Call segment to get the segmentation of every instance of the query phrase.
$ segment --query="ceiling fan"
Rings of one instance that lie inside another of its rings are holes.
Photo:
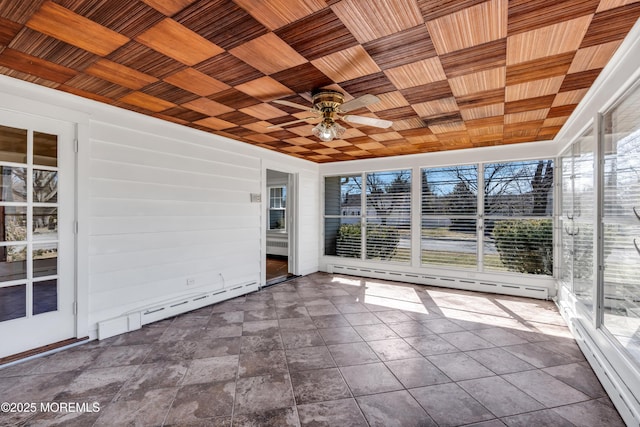
[[[345,128],[336,122],[336,120],[342,120],[346,122],[382,128],[388,128],[394,123],[387,120],[363,116],[353,115],[341,115],[344,113],[355,110],[380,101],[376,95],[367,94],[346,102],[342,93],[332,90],[323,89],[316,92],[312,95],[313,106],[311,107],[284,100],[275,100],[272,102],[313,113],[313,115],[301,119],[270,126],[269,128],[286,126],[288,125],[315,119],[321,119],[321,122],[316,125],[312,130],[313,134],[322,141],[327,142],[339,137],[345,132]]]

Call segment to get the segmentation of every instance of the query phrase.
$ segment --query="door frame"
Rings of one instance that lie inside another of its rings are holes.
[[[261,251],[261,257],[260,261],[261,267],[261,287],[266,286],[267,228],[267,219],[266,214],[269,204],[269,196],[267,178],[267,170],[271,170],[288,174],[287,191],[287,203],[286,212],[287,217],[288,249],[288,273],[295,275],[299,275],[298,250],[299,245],[298,238],[298,231],[299,223],[298,219],[299,209],[298,197],[299,185],[299,178],[298,173],[277,163],[272,163],[267,161],[263,161],[261,171],[261,202],[260,207]]]
[[[89,331],[89,248],[88,229],[89,207],[89,184],[86,178],[89,174],[90,166],[90,117],[88,113],[61,106],[69,103],[70,95],[62,93],[47,97],[42,101],[37,101],[45,92],[40,88],[28,83],[0,75],[0,110],[26,115],[66,122],[74,125],[74,146],[75,156],[72,174],[74,192],[73,219],[75,226],[75,234],[73,238],[74,248],[69,257],[73,263],[75,302],[75,338],[96,338],[96,331]]]

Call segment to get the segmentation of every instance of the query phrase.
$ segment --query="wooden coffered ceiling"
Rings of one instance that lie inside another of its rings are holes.
[[[0,0],[0,73],[6,75],[312,161],[329,162],[553,139],[640,15],[640,2],[621,0],[235,0],[86,0],[28,1]],[[311,134],[312,125],[305,123],[273,128],[268,127],[307,116],[304,112],[271,102],[278,98],[309,105],[311,90],[327,87],[345,93],[346,100],[369,93],[378,96],[382,101],[351,113],[394,121],[389,130],[350,124],[342,139],[323,143]]]

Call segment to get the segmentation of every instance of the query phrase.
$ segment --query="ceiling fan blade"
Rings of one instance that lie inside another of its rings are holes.
[[[346,102],[340,105],[338,108],[341,112],[346,112],[358,109],[366,106],[372,104],[379,102],[380,100],[376,95],[367,94],[362,96]]]
[[[275,124],[273,125],[267,126],[267,128],[277,128],[286,126],[297,123],[304,122],[308,120],[314,119],[318,119],[320,117],[314,116],[310,116],[312,117],[308,117],[297,120],[292,121],[279,124]]]
[[[394,123],[391,121],[381,119],[355,115],[346,115],[341,118],[347,122],[382,128],[387,128],[389,127]]]
[[[292,102],[291,102],[284,100],[275,100],[272,102],[279,104],[306,111],[312,111],[314,107],[310,106],[306,106]]]

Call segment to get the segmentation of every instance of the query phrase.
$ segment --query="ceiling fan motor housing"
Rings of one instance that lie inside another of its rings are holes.
[[[324,121],[328,121],[333,122],[336,118],[336,111],[340,105],[344,103],[344,97],[342,93],[331,90],[322,90],[313,94],[312,98],[315,109],[322,112]]]

